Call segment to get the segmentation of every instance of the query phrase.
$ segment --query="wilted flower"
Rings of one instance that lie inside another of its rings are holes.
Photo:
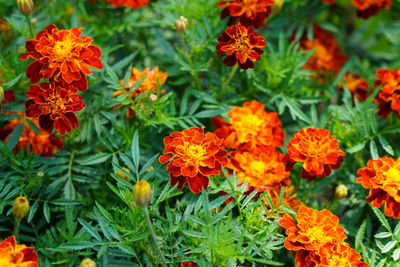
[[[17,0],[17,5],[20,12],[25,15],[28,15],[32,13],[34,6],[34,4],[32,0]]]
[[[110,3],[115,7],[119,7],[124,6],[129,7],[132,9],[136,9],[148,4],[149,4],[150,0],[106,0]]]
[[[254,68],[254,64],[253,61],[260,61],[260,56],[265,52],[261,49],[266,46],[266,44],[263,37],[257,34],[251,27],[246,27],[239,24],[232,26],[224,31],[218,38],[218,42],[219,42],[216,46],[218,55],[227,54],[223,61],[227,66],[233,66],[238,62],[239,67],[243,69]]]
[[[179,18],[175,20],[174,24],[177,31],[178,32],[185,32],[187,28],[189,23],[188,19],[183,16],[180,16]]]
[[[252,26],[258,28],[264,25],[265,20],[271,12],[271,7],[274,3],[274,0],[231,0],[227,1],[222,1],[218,2],[217,7],[226,7],[222,10],[221,17],[222,19],[228,16],[231,17],[227,25],[232,25],[238,20],[242,25],[247,26]]]
[[[348,189],[345,185],[342,184],[338,185],[335,189],[335,193],[334,195],[336,199],[340,200],[346,198],[348,194]]]
[[[165,147],[163,153],[168,155],[161,155],[159,158],[160,163],[165,164],[169,162],[167,166],[167,170],[170,174],[171,184],[173,186],[178,183],[178,189],[182,189],[187,182],[192,193],[198,193],[207,188],[209,181],[208,176],[214,177],[220,173],[222,167],[228,163],[226,157],[227,153],[223,148],[222,143],[223,140],[218,138],[214,133],[204,133],[204,127],[193,127],[179,132],[174,132],[164,138],[164,143]]]
[[[375,86],[382,86],[379,92],[373,100],[378,103],[378,115],[379,115],[385,118],[392,112],[396,112],[397,117],[400,118],[400,69],[393,70],[385,69],[380,69],[376,71],[376,79]]]
[[[390,8],[392,4],[392,0],[367,0],[369,1],[363,0],[352,0],[353,6],[354,4],[357,8],[357,15],[358,17],[366,19],[376,14],[382,9],[386,9]]]
[[[295,133],[293,138],[290,141],[287,147],[288,151],[284,158],[284,162],[288,162],[287,169],[291,170],[296,162],[303,162],[302,177],[312,181],[318,177],[322,178],[328,176],[332,170],[339,168],[345,154],[339,147],[338,141],[327,130],[316,128],[308,128],[306,129],[302,129],[297,133]]]
[[[16,244],[15,236],[10,236],[0,242],[0,262],[1,266],[9,266],[34,267],[38,267],[38,257],[33,247],[28,247],[24,244],[20,245]]]
[[[22,196],[15,198],[12,210],[13,215],[16,220],[19,221],[24,218],[27,214],[29,210],[29,202],[27,198]]]
[[[135,204],[143,207],[148,206],[146,205],[150,202],[152,194],[152,189],[150,184],[145,180],[140,180],[134,185],[133,190],[134,196],[134,200]]]
[[[80,267],[96,267],[96,263],[93,260],[89,258],[84,258],[86,259],[82,260],[79,266]]]
[[[83,28],[73,28],[69,30],[59,30],[53,23],[37,34],[36,39],[28,40],[26,44],[27,53],[20,57],[23,61],[32,58],[36,60],[28,66],[26,73],[32,83],[36,83],[43,78],[53,80],[63,84],[75,85],[67,88],[73,92],[77,90],[83,91],[87,89],[87,80],[85,75],[92,73],[89,67],[99,69],[103,68],[100,58],[101,54],[99,47],[92,45],[93,39],[87,36],[79,37]]]
[[[370,202],[372,206],[379,208],[385,203],[385,207],[384,214],[387,216],[400,219],[400,157],[396,160],[385,156],[384,157],[369,160],[366,167],[358,170],[356,182],[361,183],[363,187],[370,190],[369,194],[365,201]]]

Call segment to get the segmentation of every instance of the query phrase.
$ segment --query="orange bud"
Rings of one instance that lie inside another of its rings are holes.
[[[17,0],[17,5],[20,12],[25,15],[28,15],[32,13],[34,6],[33,1],[31,0]]]
[[[29,210],[29,202],[27,198],[25,197],[19,196],[21,197],[17,197],[14,201],[13,208],[12,212],[14,217],[16,220],[20,220],[24,218],[27,214]]]
[[[134,196],[134,200],[135,204],[140,206],[145,207],[149,202],[151,198],[152,194],[152,189],[150,184],[145,180],[139,180],[134,186],[133,190]]]

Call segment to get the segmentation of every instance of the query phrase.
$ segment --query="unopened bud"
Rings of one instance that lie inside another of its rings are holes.
[[[335,190],[335,198],[339,200],[346,198],[348,194],[348,189],[345,185],[341,184],[337,186]]]
[[[174,24],[177,31],[178,32],[185,32],[187,28],[189,23],[187,18],[183,17],[185,16],[180,16],[179,18],[175,20]]]
[[[134,186],[133,190],[134,196],[134,200],[135,204],[140,206],[145,207],[149,202],[151,198],[152,194],[152,189],[150,184],[145,180],[139,180]]]
[[[3,102],[4,98],[4,90],[1,86],[0,88],[0,104]]]
[[[14,201],[13,208],[12,212],[15,219],[19,221],[20,220],[24,218],[27,214],[29,210],[29,203],[28,198],[20,196],[22,197],[17,197]]]
[[[44,173],[40,171],[38,172],[37,172],[36,176],[39,177],[43,177],[44,175]]]
[[[87,259],[82,260],[79,266],[80,267],[96,267],[96,263],[92,260],[89,258],[85,258]]]
[[[28,15],[32,13],[34,6],[33,1],[31,0],[17,0],[17,5],[20,12],[25,15]]]
[[[153,102],[157,101],[158,98],[156,94],[150,94],[149,97],[149,99]]]
[[[1,41],[5,44],[9,44],[13,37],[13,32],[11,26],[5,19],[1,18],[0,19],[0,31]]]
[[[130,182],[130,180],[128,176],[124,173],[123,172],[118,170],[116,173],[116,175],[122,179],[123,179],[128,182]],[[132,172],[127,168],[123,167],[122,169],[126,172],[130,174]]]
[[[273,5],[272,6],[271,15],[275,15],[279,13],[282,8],[283,4],[284,4],[284,0],[275,0]]]

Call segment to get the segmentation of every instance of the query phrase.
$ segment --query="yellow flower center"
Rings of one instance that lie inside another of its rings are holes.
[[[247,171],[251,172],[252,176],[253,176],[257,178],[262,179],[265,172],[267,168],[266,163],[262,161],[257,161],[255,160],[250,163],[250,169]]]
[[[234,43],[231,44],[232,48],[234,51],[234,53],[244,53],[252,49],[249,43],[249,38],[247,34],[248,33],[244,34],[239,32],[234,36]]]
[[[265,121],[261,119],[257,116],[252,114],[244,114],[246,115],[242,115],[234,121],[233,120],[232,124],[237,134],[238,140],[241,143],[248,141],[248,139],[247,141],[248,136],[257,136],[259,131],[265,122]]]
[[[392,197],[397,201],[400,201],[399,190],[400,192],[400,162],[396,162],[394,166],[393,166],[385,172],[384,171],[383,176],[386,178],[381,180],[382,185],[382,189],[384,190]]]
[[[53,50],[53,55],[55,60],[59,60],[62,61],[71,57],[71,53],[74,47],[74,43],[71,39],[67,38],[64,40],[55,42],[55,44]]]
[[[65,113],[66,108],[64,99],[61,98],[57,96],[52,96],[48,98],[48,105],[50,110],[53,115],[58,115],[64,113]]]
[[[327,266],[332,267],[343,267],[352,266],[351,263],[348,258],[345,258],[341,256],[337,255],[333,255],[329,262]]]
[[[331,242],[330,237],[327,237],[325,232],[319,226],[315,226],[311,228],[308,228],[304,235],[308,237],[310,243],[315,242],[323,244],[328,243],[330,240]]]
[[[203,160],[207,153],[207,151],[200,145],[190,145],[187,147],[186,154],[190,159],[190,161],[194,162],[198,162],[202,160]]]

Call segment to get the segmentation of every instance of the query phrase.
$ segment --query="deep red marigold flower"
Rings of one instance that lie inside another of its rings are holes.
[[[198,267],[199,265],[197,263],[193,262],[181,262],[180,266],[183,267]]]
[[[369,90],[367,81],[363,79],[358,75],[350,73],[346,73],[344,77],[344,83],[346,88],[351,92],[352,96],[352,100],[354,101],[354,97],[356,97],[357,98],[359,102],[361,102],[367,99],[369,95]],[[339,88],[338,86],[339,91],[343,91],[343,88],[342,83],[339,83]]]
[[[378,103],[378,115],[379,115],[385,118],[389,115],[390,112],[395,112],[400,119],[400,69],[393,70],[385,69],[380,69],[376,71],[376,79],[375,86],[382,86],[380,91],[373,100]]]
[[[273,148],[282,146],[284,141],[285,135],[282,129],[282,124],[276,112],[264,111],[264,105],[254,99],[252,102],[244,102],[242,107],[233,107],[228,113],[230,123],[225,122],[221,117],[214,117],[212,121],[213,126],[216,128],[214,132],[220,138],[224,138],[224,147],[241,150],[250,151],[254,150],[258,146],[264,146]]]
[[[325,76],[334,74],[335,76],[339,72],[343,64],[347,61],[347,57],[340,52],[340,48],[337,43],[333,35],[324,29],[317,25],[314,25],[314,38],[311,40],[309,40],[305,32],[300,41],[300,48],[304,50],[314,50],[314,54],[307,62],[304,66],[304,68],[313,72],[312,77],[320,82],[324,80]]]
[[[370,202],[372,206],[379,208],[385,203],[385,207],[384,214],[389,217],[400,219],[400,157],[396,160],[385,156],[378,159],[373,159],[369,160],[366,167],[358,170],[356,182],[361,183],[363,187],[370,190],[369,194],[365,201]]]
[[[217,7],[224,7],[221,13],[221,17],[222,19],[230,15],[230,19],[227,25],[232,25],[238,20],[242,25],[247,26],[252,26],[256,28],[263,26],[266,18],[270,15],[274,0],[231,0],[227,1],[222,1],[218,2]]]
[[[285,228],[287,237],[284,244],[287,249],[296,251],[303,250],[317,250],[326,245],[333,242],[342,243],[347,237],[344,232],[344,228],[339,225],[339,218],[328,210],[325,209],[320,211],[309,208],[305,206],[301,206],[298,211],[298,213],[295,222],[291,215],[287,213],[283,216],[282,220],[279,221],[279,225],[284,228]]]
[[[27,53],[19,57],[23,60],[30,58],[36,59],[27,68],[26,73],[32,83],[36,83],[43,78],[53,80],[60,83],[64,82],[68,84],[74,84],[74,87],[68,88],[73,91],[79,90],[83,91],[87,89],[87,80],[85,75],[92,73],[89,67],[99,69],[103,68],[100,58],[101,54],[99,47],[92,45],[93,39],[87,36],[79,37],[83,28],[73,28],[69,30],[59,30],[53,23],[37,34],[36,39],[28,40],[26,44]]]
[[[150,0],[106,0],[110,3],[115,7],[119,7],[124,6],[129,7],[132,9],[136,9],[146,5],[149,4]]]
[[[38,257],[33,247],[28,247],[23,244],[16,244],[15,236],[10,236],[0,242],[0,266],[10,266],[33,267],[38,267]]]
[[[9,120],[0,130],[0,140],[7,141],[15,127],[21,123],[23,123],[23,127],[22,133],[14,149],[17,152],[22,147],[25,151],[29,151],[29,150],[38,155],[52,157],[59,149],[63,148],[63,141],[57,137],[49,131],[40,128],[39,124],[37,119],[31,119],[31,120],[39,130],[40,133],[35,132],[26,121],[22,122],[25,119],[22,116],[21,118]],[[21,115],[23,113],[17,113]]]
[[[367,263],[361,261],[361,256],[345,242],[340,243],[335,243],[326,245],[315,251],[311,251],[301,250],[296,253],[296,266],[299,267],[330,267],[328,266],[337,267],[368,267]]]
[[[164,138],[165,149],[163,150],[163,154],[159,158],[160,163],[165,164],[169,162],[167,166],[167,170],[170,174],[171,184],[173,186],[178,183],[178,189],[182,189],[187,182],[192,193],[198,193],[207,188],[209,181],[208,176],[215,176],[219,174],[222,167],[227,164],[227,152],[223,149],[222,142],[223,140],[219,138],[213,133],[204,133],[204,127],[193,127],[179,132],[174,132]]]
[[[53,82],[51,83],[44,83],[37,85],[31,85],[29,89],[26,93],[26,96],[31,99],[26,102],[26,115],[29,117],[39,118],[39,126],[50,131],[54,126],[58,132],[62,135],[70,131],[75,128],[79,127],[78,119],[74,113],[81,110],[85,107],[81,96],[72,93]]]
[[[218,55],[227,54],[223,61],[227,66],[233,66],[238,62],[239,67],[243,69],[254,68],[254,64],[253,61],[260,61],[260,55],[262,55],[264,51],[261,49],[266,46],[266,44],[263,37],[257,34],[251,27],[246,27],[239,24],[232,26],[224,31],[218,38],[218,42],[219,42],[216,46]]]
[[[306,129],[302,129],[297,133],[295,133],[293,138],[290,141],[287,147],[288,151],[284,158],[284,162],[288,162],[287,169],[291,170],[296,162],[303,162],[302,177],[312,181],[318,177],[322,178],[328,176],[332,170],[339,168],[345,154],[339,147],[338,141],[327,130],[316,128],[308,128]]]
[[[392,0],[352,0],[353,6],[354,4],[357,8],[357,16],[361,18],[367,19],[371,16],[375,15],[382,9],[386,9],[390,8],[392,4]]]

